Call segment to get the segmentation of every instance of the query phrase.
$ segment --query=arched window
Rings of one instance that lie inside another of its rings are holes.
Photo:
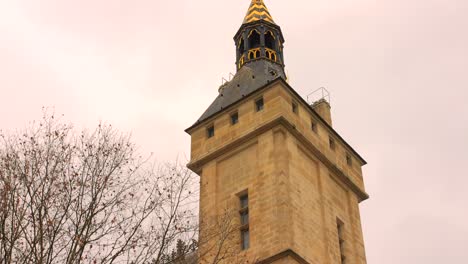
[[[254,29],[254,30],[251,31],[248,37],[249,50],[250,49],[260,47],[260,35],[258,31]]]
[[[266,50],[266,54],[267,58],[276,62],[277,60],[277,56],[275,51],[267,48]]]
[[[272,32],[271,31],[267,31],[265,34],[265,44],[267,48],[274,50],[276,50],[275,47],[275,38]]]
[[[240,55],[242,55],[244,53],[245,49],[244,43],[244,39],[242,38],[239,43],[238,48]]]
[[[255,59],[260,57],[260,48],[257,48],[249,50],[248,55],[248,59],[250,60]]]

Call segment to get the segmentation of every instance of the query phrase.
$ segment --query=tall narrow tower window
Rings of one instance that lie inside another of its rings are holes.
[[[248,38],[249,49],[251,49],[255,48],[260,47],[260,35],[258,31],[254,29],[254,30],[251,31]]]
[[[272,32],[271,31],[267,31],[265,35],[265,46],[270,49],[275,50],[275,38]]]
[[[239,43],[239,46],[238,47],[240,55],[242,56],[243,52],[244,54],[245,48],[244,43],[244,39],[241,39]]]
[[[345,245],[344,234],[344,224],[342,221],[338,220],[337,221],[337,230],[339,242],[339,247],[341,264],[345,264],[346,262],[346,258],[344,254]]]
[[[250,246],[250,242],[249,221],[249,201],[248,194],[247,194],[240,196],[240,206],[241,208],[239,212],[240,213],[241,233],[241,246],[242,250],[247,250]]]

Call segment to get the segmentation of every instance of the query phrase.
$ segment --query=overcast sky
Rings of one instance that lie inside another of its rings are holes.
[[[272,16],[282,28],[285,38],[285,60],[292,87],[304,96],[322,85],[332,92],[332,108],[335,128],[369,163],[364,169],[367,190],[372,198],[361,204],[363,224],[368,262],[372,264],[423,264],[467,263],[468,247],[468,104],[468,0],[265,0]],[[40,118],[42,106],[55,107],[55,111],[77,126],[93,128],[101,119],[131,133],[143,153],[153,152],[160,161],[189,156],[189,136],[182,132],[199,117],[215,97],[222,78],[235,71],[235,50],[232,38],[242,22],[250,1],[188,0],[167,1],[159,0],[0,0],[0,129],[12,130],[25,127],[29,121]]]

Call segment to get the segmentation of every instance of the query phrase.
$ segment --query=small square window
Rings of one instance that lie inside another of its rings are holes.
[[[348,154],[350,153],[346,154],[346,158],[347,164],[348,166],[352,166],[353,164],[353,160],[350,154]]]
[[[214,137],[215,133],[215,131],[214,126],[210,126],[212,127],[207,128],[207,137],[209,138]]]
[[[316,123],[313,119],[311,122],[311,128],[313,132],[317,133],[318,131],[318,126],[317,121]]]
[[[264,102],[263,98],[261,98],[255,101],[256,109],[257,112],[262,111],[264,108]]]
[[[232,114],[231,115],[231,124],[234,125],[238,123],[239,121],[239,117],[237,112]]]
[[[329,139],[329,143],[330,149],[335,150],[336,148],[335,140],[334,139],[330,137]]]
[[[293,113],[298,114],[298,107],[297,103],[294,103],[293,101],[292,105],[292,109]]]

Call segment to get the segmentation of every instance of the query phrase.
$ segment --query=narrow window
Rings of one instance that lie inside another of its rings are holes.
[[[207,128],[207,137],[210,138],[214,137],[215,133],[215,131],[214,126],[209,126],[211,127]]]
[[[239,45],[238,50],[239,48],[239,54],[242,55],[245,51],[244,39],[241,39]]]
[[[353,160],[350,154],[348,153],[347,152],[346,157],[347,165],[351,167],[353,164]]]
[[[297,103],[293,102],[292,105],[292,109],[293,113],[298,114],[298,107]]]
[[[249,201],[248,194],[247,194],[240,196],[240,207],[241,209],[239,210],[240,216],[241,228],[240,226],[241,236],[241,246],[242,250],[245,250],[249,248],[250,244],[249,222]]]
[[[251,31],[248,37],[248,41],[249,49],[260,47],[260,33],[256,30],[255,29]]]
[[[339,242],[339,247],[341,264],[345,264],[346,262],[346,258],[344,254],[345,245],[344,234],[344,223],[339,220],[337,220],[337,230]]]
[[[318,126],[316,121],[312,120],[311,121],[311,128],[313,132],[317,133],[318,131]]]
[[[331,137],[329,139],[329,143],[330,149],[335,150],[336,148],[335,140]]]
[[[239,121],[239,119],[238,112],[234,112],[236,113],[231,114],[231,125],[234,125],[238,123]]]
[[[264,108],[264,102],[263,98],[261,98],[255,101],[256,109],[257,112],[262,111]]]
[[[275,38],[272,32],[271,31],[267,31],[265,35],[265,46],[270,49],[274,50],[275,48]]]
[[[250,241],[249,243],[250,237],[249,239],[250,233],[249,235],[249,231],[248,229],[246,230],[242,230],[242,250],[246,250],[248,249],[250,245],[249,246]]]

